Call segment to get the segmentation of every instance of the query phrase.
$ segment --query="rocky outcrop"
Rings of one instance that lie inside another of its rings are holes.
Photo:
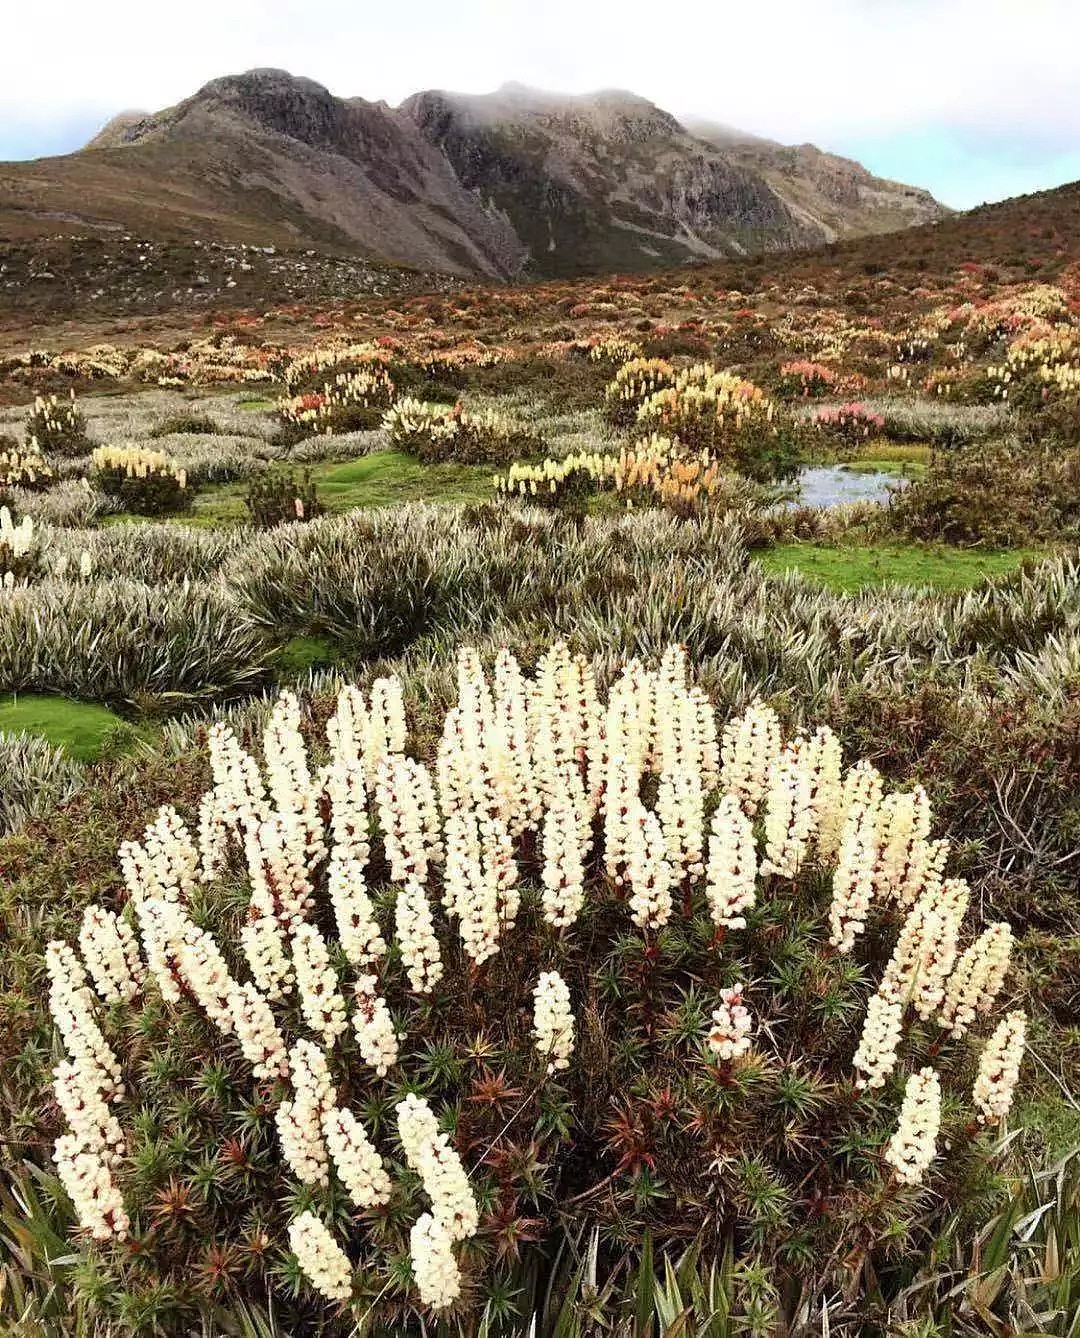
[[[822,151],[812,144],[789,146],[743,134],[730,128],[701,123],[691,123],[696,135],[766,182],[795,215],[816,225],[827,241],[894,231],[939,220],[951,213],[927,191],[874,176],[856,161]]]

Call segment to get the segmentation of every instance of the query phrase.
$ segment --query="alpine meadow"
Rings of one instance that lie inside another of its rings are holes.
[[[770,1338],[1077,1338],[1080,1309],[1080,183],[959,212],[843,157],[677,117],[633,94],[417,93],[397,105],[334,96],[315,81],[259,68],[213,81],[167,110],[120,115],[77,152],[0,165],[0,1331],[11,1338]]]

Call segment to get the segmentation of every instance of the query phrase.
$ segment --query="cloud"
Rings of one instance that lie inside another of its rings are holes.
[[[186,0],[181,6],[150,6],[143,0],[54,0],[45,26],[33,6],[19,6],[6,19],[0,74],[0,153],[12,151],[11,126],[20,121],[42,129],[42,141],[53,145],[57,125],[83,125],[90,112],[159,107],[178,101],[211,77],[259,65],[277,65],[318,79],[339,94],[397,101],[424,86],[484,92],[509,79],[572,93],[613,86],[631,88],[677,113],[721,121],[788,142],[813,141],[834,149],[858,142],[887,149],[891,138],[915,144],[924,136],[964,146],[966,169],[983,163],[997,187],[1014,168],[1018,179],[1065,161],[1080,138],[1080,81],[1075,77],[1080,11],[1074,0],[767,0],[763,3],[698,0],[659,6],[652,0],[418,0],[406,5],[366,4],[351,0]]]

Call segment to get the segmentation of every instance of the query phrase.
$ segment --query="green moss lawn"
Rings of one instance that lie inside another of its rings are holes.
[[[79,761],[89,761],[99,756],[108,741],[119,732],[127,733],[130,728],[121,718],[102,705],[71,700],[63,697],[32,694],[4,694],[0,699],[0,733],[24,733],[41,736]]]
[[[837,591],[851,593],[866,587],[891,583],[948,590],[963,590],[979,584],[982,580],[1014,571],[1026,560],[1036,560],[1044,554],[1037,550],[990,551],[903,543],[885,543],[863,546],[837,546],[807,543],[791,543],[758,552],[755,556],[767,570],[775,573],[795,569]]]

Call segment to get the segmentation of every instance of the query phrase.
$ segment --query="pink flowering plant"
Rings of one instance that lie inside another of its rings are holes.
[[[883,415],[871,410],[864,403],[852,402],[834,406],[823,407],[814,411],[810,420],[813,426],[823,435],[841,444],[849,450],[856,449],[885,430],[885,419]]]

